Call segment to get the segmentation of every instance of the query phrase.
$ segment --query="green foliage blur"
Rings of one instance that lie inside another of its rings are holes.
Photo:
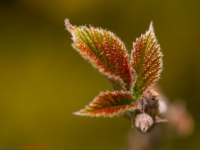
[[[165,142],[167,149],[175,150],[180,149],[200,149],[200,128],[199,130],[200,120],[200,57],[199,39],[200,31],[200,0],[177,0],[171,1],[151,0],[127,0],[123,1],[117,0],[59,0],[55,1],[39,0],[0,0],[0,146],[18,146],[24,145],[31,146],[39,145],[48,146],[56,150],[122,150],[126,142],[128,133],[131,128],[130,121],[123,118],[97,118],[81,117],[72,115],[73,112],[78,110],[91,101],[101,91],[113,90],[105,78],[87,62],[81,58],[77,52],[71,46],[72,41],[70,34],[65,30],[64,23],[64,19],[68,18],[73,25],[81,25],[90,24],[96,27],[102,27],[114,32],[123,40],[129,52],[132,48],[132,42],[149,28],[150,21],[153,21],[157,38],[161,46],[164,57],[164,67],[159,84],[168,98],[172,101],[176,99],[183,99],[187,104],[188,110],[194,118],[196,127],[194,132],[189,138],[169,139]]]

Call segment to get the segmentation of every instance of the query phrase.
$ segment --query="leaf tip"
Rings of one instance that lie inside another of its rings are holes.
[[[80,116],[81,115],[80,111],[76,111],[76,112],[71,113],[74,115]]]
[[[70,23],[68,18],[66,18],[64,22],[65,22],[66,29],[70,32],[76,28],[70,24],[72,23]]]
[[[153,21],[150,22],[149,31],[154,32]]]

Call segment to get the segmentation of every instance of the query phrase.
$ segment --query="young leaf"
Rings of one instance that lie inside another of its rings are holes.
[[[131,56],[132,66],[137,75],[137,78],[134,87],[133,91],[134,93],[134,97],[136,100],[140,98],[143,92],[144,91],[149,87],[155,83],[160,77],[160,74],[162,70],[162,56],[163,56],[160,50],[160,45],[159,45],[155,36],[155,35],[152,23],[151,23],[148,31],[144,34],[138,39],[136,39],[136,41],[133,45],[133,50]]]
[[[97,116],[95,117],[101,116],[108,117],[117,116],[124,113],[124,111],[131,111],[139,108],[139,105],[135,103],[136,104],[132,104],[133,100],[131,93],[127,92],[119,91],[115,91],[117,92],[103,92],[98,95],[89,105],[77,112],[75,112],[76,115],[89,116]]]
[[[72,26],[66,18],[65,22],[67,30],[72,34],[73,38],[73,44],[72,44],[75,49],[95,67],[103,74],[107,77],[112,84],[115,90],[129,90],[131,86],[132,82],[132,75],[129,62],[129,56],[125,47],[122,41],[117,37],[112,32],[98,28],[82,26],[76,27],[77,26]]]

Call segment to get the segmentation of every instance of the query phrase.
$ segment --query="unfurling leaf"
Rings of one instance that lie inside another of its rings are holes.
[[[136,39],[136,41],[133,45],[133,50],[131,56],[132,66],[134,70],[137,75],[137,78],[134,87],[133,91],[134,97],[136,100],[140,98],[142,95],[143,91],[144,91],[149,87],[155,83],[160,77],[160,73],[162,70],[162,54],[160,50],[160,46],[157,42],[154,31],[152,23],[151,23],[148,31],[144,34],[138,39]]]
[[[72,34],[73,38],[73,46],[81,55],[82,56],[90,61],[94,67],[98,68],[100,72],[106,76],[109,79],[113,86],[115,90],[128,90],[131,88],[132,82],[132,73],[130,67],[131,69],[129,62],[129,56],[127,51],[122,41],[117,37],[112,32],[98,28],[82,26],[77,27],[70,24],[68,20],[65,20],[66,27],[68,31]]]
[[[66,29],[71,33],[73,42],[72,46],[78,51],[80,55],[86,59],[104,75],[108,78],[114,88],[115,92],[102,92],[97,96],[96,96],[92,102],[83,109],[74,113],[75,115],[97,117],[101,116],[110,117],[122,115],[130,119],[132,123],[132,126],[135,126],[145,133],[153,126],[154,122],[160,122],[164,120],[156,120],[159,114],[158,105],[159,107],[159,93],[155,90],[149,90],[149,97],[146,97],[143,92],[145,91],[157,81],[160,77],[160,73],[162,70],[162,55],[159,44],[157,42],[154,32],[152,22],[148,31],[139,38],[136,41],[133,45],[133,49],[130,56],[128,53],[122,41],[115,35],[111,32],[100,28],[81,26],[72,26],[67,19],[65,21]]]
[[[110,117],[120,115],[124,113],[124,111],[132,111],[136,109],[138,109],[139,105],[135,103],[136,104],[132,103],[133,101],[132,95],[128,92],[118,91],[114,92],[103,92],[98,95],[89,105],[77,112],[75,112],[76,115],[91,116],[99,116]]]

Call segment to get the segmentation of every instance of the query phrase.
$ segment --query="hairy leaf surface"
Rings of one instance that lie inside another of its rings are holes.
[[[98,95],[89,105],[77,112],[75,112],[76,115],[89,116],[96,116],[96,117],[100,116],[109,117],[121,115],[125,112],[123,111],[132,111],[139,108],[138,104],[132,104],[133,100],[131,93],[127,92],[119,91],[115,91],[117,92],[103,92]]]
[[[149,87],[155,83],[160,77],[160,74],[162,70],[162,56],[163,56],[160,50],[160,45],[159,45],[155,36],[155,35],[152,23],[151,23],[148,31],[139,38],[135,40],[137,41],[133,44],[133,50],[131,56],[132,66],[134,70],[137,75],[137,78],[134,87],[133,91],[134,93],[134,97],[136,100],[140,98],[143,92],[144,91]]]
[[[85,58],[95,67],[99,69],[99,71],[107,77],[112,84],[115,90],[128,90],[131,88],[132,82],[132,76],[131,69],[129,61],[129,56],[125,47],[122,41],[117,37],[112,32],[98,28],[82,26],[77,27],[70,24],[68,20],[65,21],[65,22],[67,30],[72,34],[73,43],[73,47]]]

